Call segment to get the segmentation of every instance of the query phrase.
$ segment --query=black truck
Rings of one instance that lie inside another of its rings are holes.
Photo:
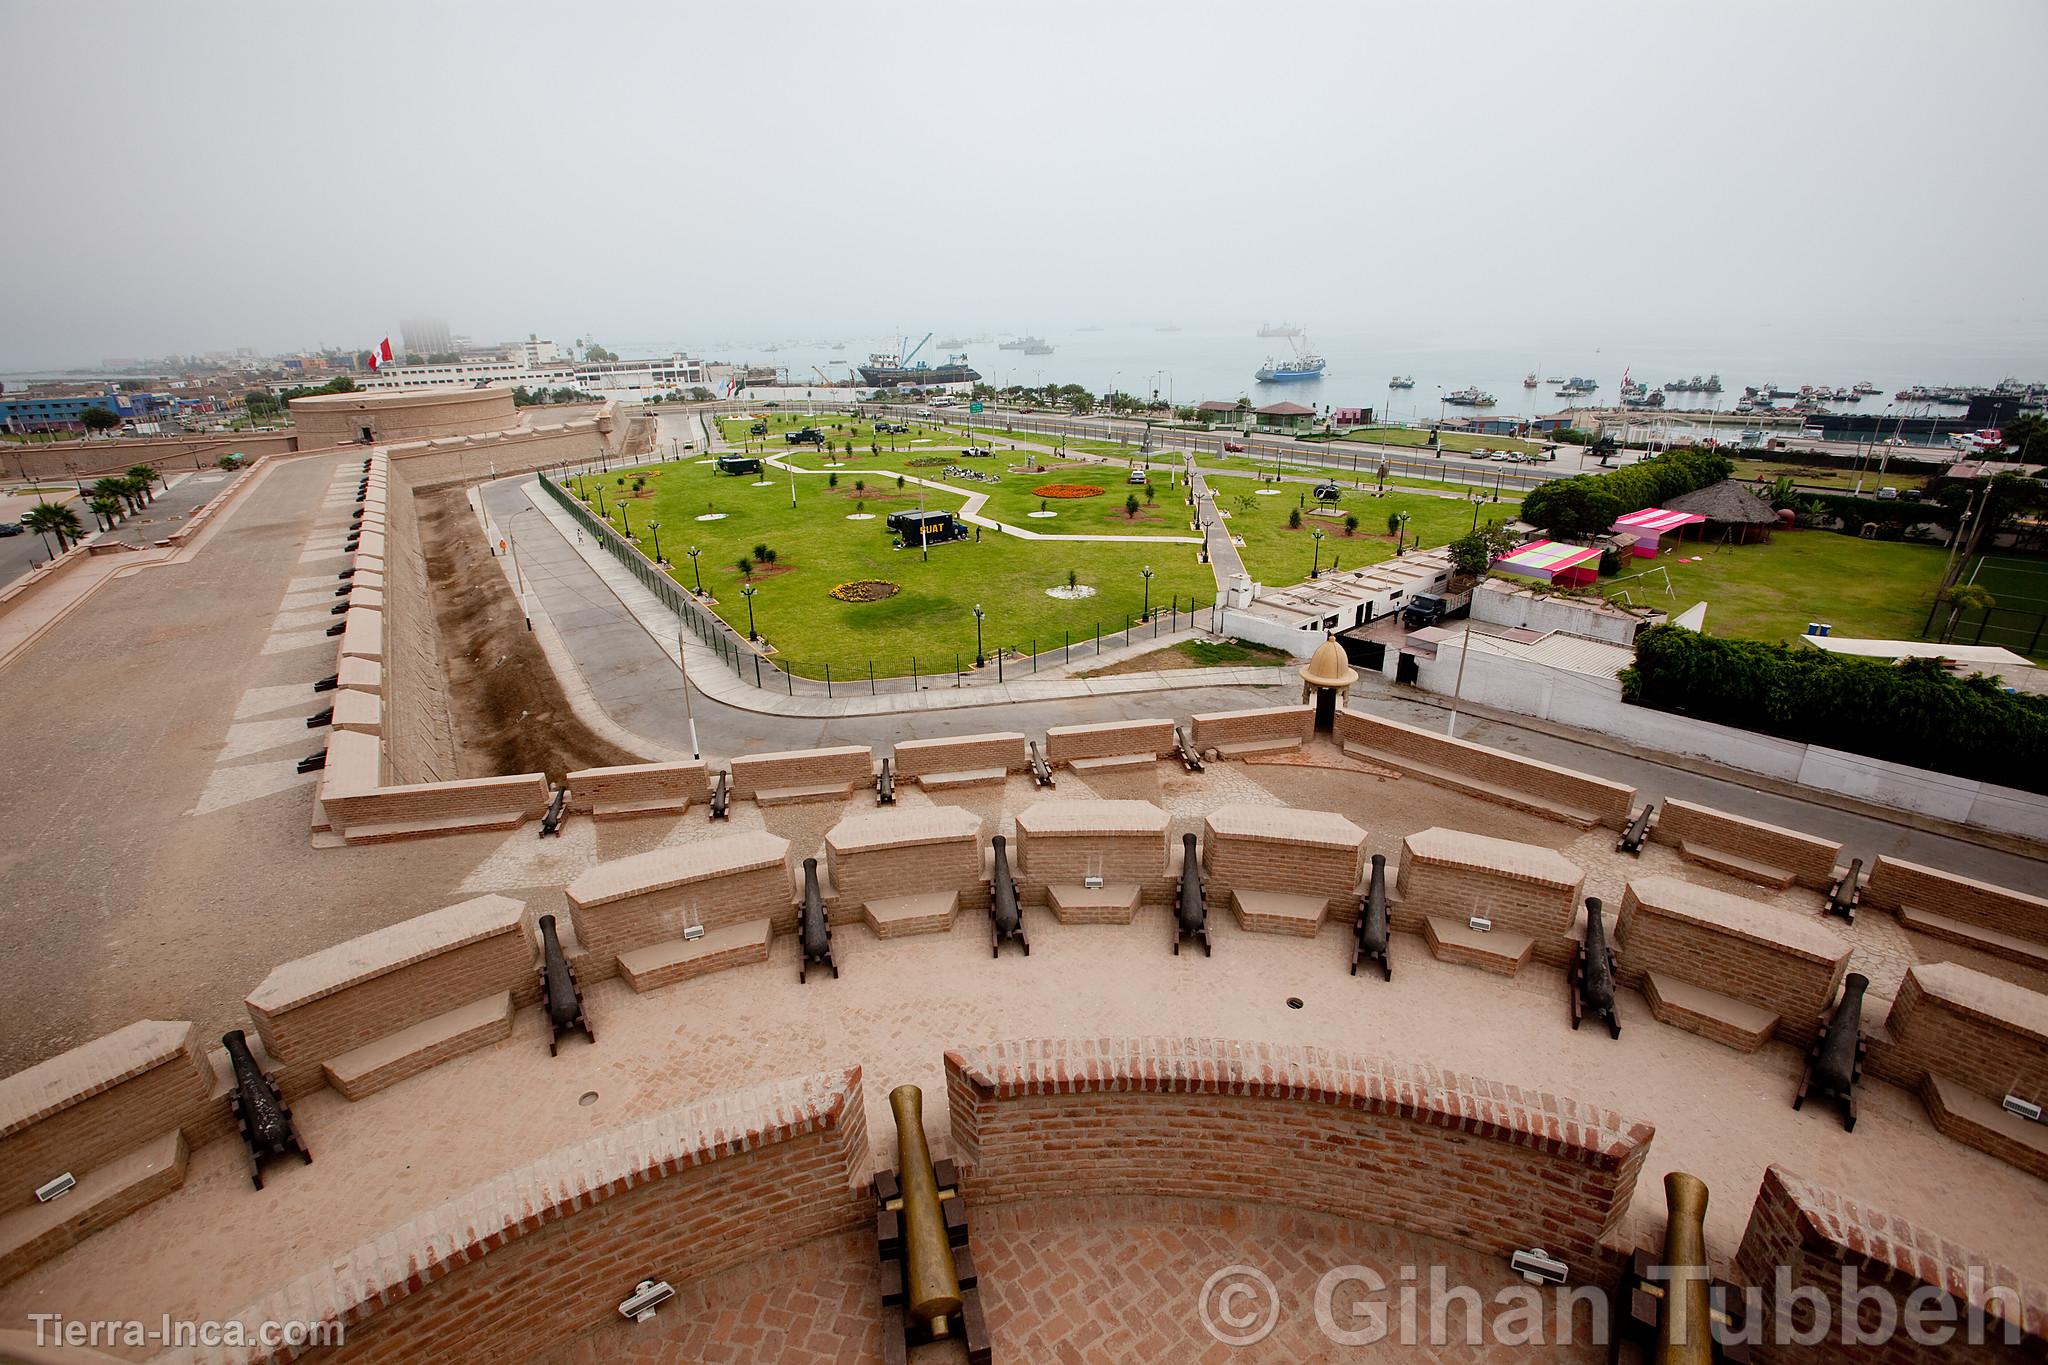
[[[822,446],[825,442],[825,436],[821,431],[813,427],[806,427],[796,431],[785,433],[785,444],[814,444]]]

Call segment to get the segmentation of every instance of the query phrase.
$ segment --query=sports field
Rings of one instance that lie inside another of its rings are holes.
[[[1996,644],[2037,658],[2048,657],[2048,559],[1993,554],[1980,556],[1965,580],[1987,589],[1997,603],[1984,622],[1980,640],[1974,612],[1957,625],[1956,641],[1971,643]]]

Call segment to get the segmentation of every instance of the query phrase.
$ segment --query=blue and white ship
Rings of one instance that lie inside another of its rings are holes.
[[[1295,340],[1296,354],[1292,359],[1276,363],[1270,356],[1256,372],[1255,379],[1260,382],[1286,382],[1319,379],[1325,371],[1327,361],[1302,341]]]

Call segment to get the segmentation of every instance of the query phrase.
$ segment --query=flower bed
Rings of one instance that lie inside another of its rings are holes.
[[[1040,486],[1032,490],[1033,495],[1045,498],[1074,499],[1100,496],[1105,490],[1098,486],[1054,483]]]
[[[839,600],[857,603],[879,601],[894,595],[901,590],[896,583],[884,580],[856,580],[836,585],[829,594]]]

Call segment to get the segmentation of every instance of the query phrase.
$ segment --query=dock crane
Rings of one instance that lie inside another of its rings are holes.
[[[902,358],[901,365],[907,368],[911,365],[913,359],[932,338],[935,333],[929,331],[925,337]]]

